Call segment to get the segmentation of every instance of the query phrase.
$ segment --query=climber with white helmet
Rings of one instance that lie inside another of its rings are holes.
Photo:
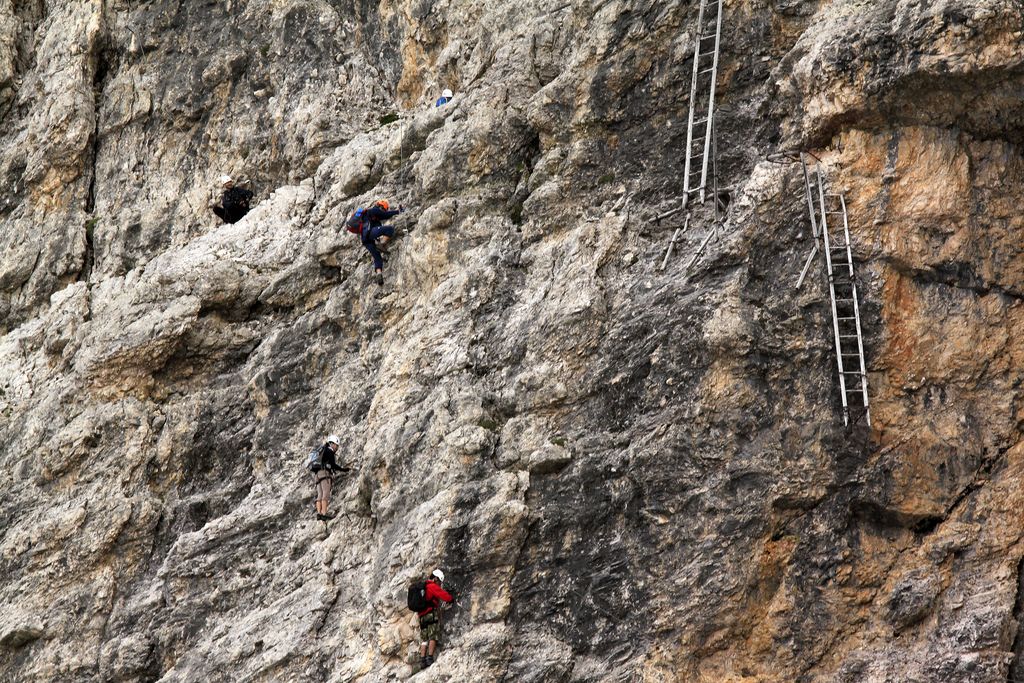
[[[455,601],[453,596],[442,587],[445,577],[442,570],[436,568],[426,581],[415,581],[409,586],[407,606],[411,610],[417,612],[419,619],[421,642],[420,654],[422,669],[428,668],[433,662],[436,647],[441,635],[441,608]]]
[[[437,99],[435,103],[435,107],[440,107],[450,102],[454,95],[453,94],[452,90],[446,88],[443,91],[441,97]]]
[[[233,224],[242,219],[250,209],[250,203],[254,195],[252,191],[236,186],[233,178],[229,175],[221,175],[220,184],[224,191],[221,200],[221,204],[211,206],[214,213],[226,223]]]
[[[334,434],[330,434],[323,445],[309,454],[308,467],[313,474],[316,493],[316,507],[317,519],[321,521],[328,521],[335,516],[328,511],[335,474],[347,472],[349,468],[339,465],[336,460],[336,454],[340,446],[340,438]]]

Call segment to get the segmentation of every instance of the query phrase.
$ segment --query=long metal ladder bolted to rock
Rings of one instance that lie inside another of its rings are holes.
[[[685,163],[684,192],[688,201],[695,193],[702,204],[705,200],[708,181],[709,161],[712,149],[715,98],[722,20],[723,0],[701,0],[699,10],[697,29],[697,38],[694,50],[693,71],[690,95]]]
[[[828,277],[836,352],[844,419],[846,426],[862,412],[869,426],[870,416],[867,379],[862,330],[847,211],[844,194],[826,192],[821,165],[816,163],[810,170],[805,159],[801,156],[805,185],[805,192],[817,249],[820,238]]]

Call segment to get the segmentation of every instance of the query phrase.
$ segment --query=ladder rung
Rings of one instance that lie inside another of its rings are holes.
[[[713,67],[711,68],[699,71],[698,74],[699,75],[713,72],[716,69]]]
[[[711,56],[716,54],[716,50],[715,52],[714,50],[710,52],[698,53],[698,58],[700,57]]]
[[[839,317],[836,319],[841,321],[845,320],[855,320],[858,318],[854,317]]]
[[[843,371],[842,374],[847,375],[853,375],[860,376],[863,374],[859,371]]]
[[[841,335],[843,334],[839,335],[841,339],[844,338],[850,338],[854,339],[859,338],[859,335]]]

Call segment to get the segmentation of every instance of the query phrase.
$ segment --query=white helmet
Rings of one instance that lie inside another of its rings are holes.
[[[233,178],[229,175],[225,174],[220,177],[220,183],[222,186],[233,182]]]
[[[443,571],[439,569],[435,569],[430,576],[437,578],[441,582],[443,582],[445,578]]]
[[[340,445],[340,437],[334,434],[332,434],[327,437],[327,443],[332,443],[336,445]]]
[[[452,90],[448,89],[444,89],[442,93],[442,97],[447,98],[453,98],[453,94]]]

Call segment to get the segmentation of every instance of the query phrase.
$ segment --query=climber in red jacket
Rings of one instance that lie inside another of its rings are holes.
[[[425,597],[428,607],[418,612],[419,618],[421,638],[421,662],[424,669],[432,664],[437,643],[440,638],[441,620],[442,613],[440,608],[442,603],[447,604],[454,601],[453,597],[442,587],[444,580],[444,573],[439,569],[435,569],[425,583]]]

